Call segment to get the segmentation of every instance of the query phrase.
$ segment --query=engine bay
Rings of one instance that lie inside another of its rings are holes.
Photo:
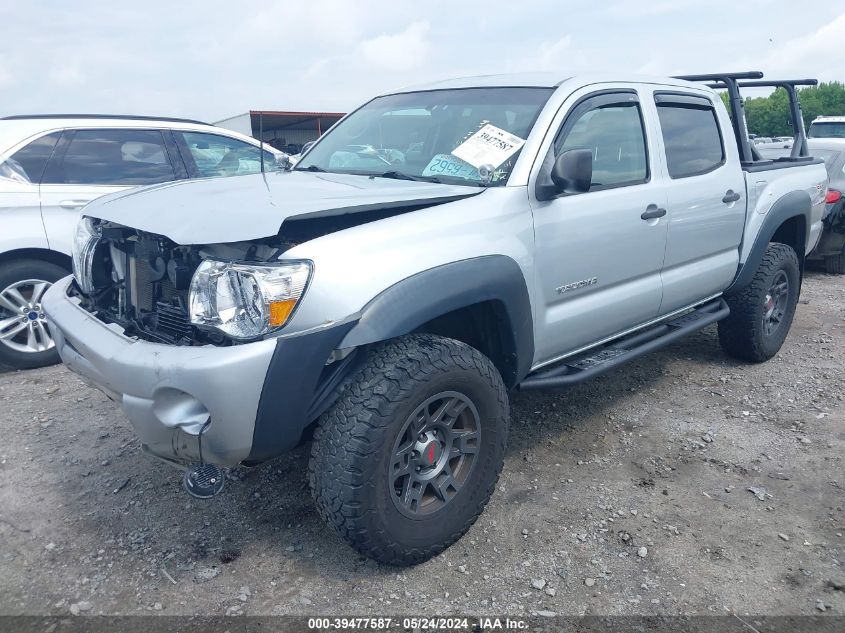
[[[296,244],[276,236],[258,241],[186,246],[177,244],[165,237],[140,231],[110,222],[98,222],[99,239],[93,252],[90,285],[94,290],[89,294],[83,293],[75,283],[73,288],[83,307],[103,321],[120,325],[128,336],[135,336],[149,341],[175,345],[231,345],[234,341],[217,331],[191,325],[189,306],[189,295],[192,278],[201,261],[211,258],[225,261],[256,262],[273,261]]]

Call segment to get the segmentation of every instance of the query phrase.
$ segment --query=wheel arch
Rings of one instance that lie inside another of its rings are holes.
[[[72,268],[72,262],[71,257],[58,251],[40,248],[24,248],[11,250],[0,253],[0,264],[28,259],[33,259],[48,262],[64,268],[70,272]]]
[[[739,268],[736,277],[725,293],[731,293],[741,290],[750,283],[765,253],[767,245],[771,242],[783,243],[793,248],[798,258],[802,276],[806,254],[806,243],[812,210],[812,200],[806,191],[794,191],[787,194],[774,203],[766,215],[746,260]]]
[[[534,356],[533,322],[530,299],[525,278],[519,266],[512,258],[502,255],[489,255],[450,263],[420,272],[386,289],[365,306],[357,323],[341,342],[340,348],[363,346],[412,333],[429,333],[456,339],[468,344],[488,356],[499,371],[506,386],[513,387],[528,373]]]

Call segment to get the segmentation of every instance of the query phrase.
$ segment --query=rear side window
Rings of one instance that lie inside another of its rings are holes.
[[[240,140],[220,135],[190,132],[183,132],[181,135],[195,164],[197,177],[223,177],[259,173],[261,169],[261,151],[258,147]],[[264,151],[264,167],[265,171],[277,170],[276,159],[272,153]]]
[[[34,140],[10,156],[0,167],[0,176],[18,181],[35,184],[39,183],[48,161],[62,132],[54,132]]]
[[[657,101],[657,107],[664,143],[669,174],[673,178],[681,178],[703,174],[718,168],[724,161],[725,157],[722,139],[714,109],[706,99],[692,97],[685,102]]]
[[[175,180],[173,167],[169,161],[161,132],[157,130],[78,130],[73,133],[63,155],[52,161],[42,182],[53,184],[129,185],[144,185]]]

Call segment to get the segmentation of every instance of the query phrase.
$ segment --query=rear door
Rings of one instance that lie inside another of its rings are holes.
[[[79,211],[84,205],[98,197],[131,187],[159,183],[174,180],[177,174],[170,160],[162,131],[157,129],[81,129],[65,131],[46,168],[40,186],[41,211],[48,240],[52,249],[69,253]]]
[[[740,168],[735,144],[726,142],[732,133],[730,122],[723,108],[716,109],[710,97],[700,93],[656,90],[654,97],[660,128],[661,159],[667,176],[666,183],[668,211],[668,238],[663,273],[663,299],[659,312],[666,314],[724,290],[735,276],[739,261],[739,248],[745,222],[747,200],[744,175]]]
[[[536,182],[545,182],[556,156],[569,149],[589,148],[593,155],[593,179],[588,193],[562,195],[548,202],[531,199],[535,228],[535,257],[537,306],[535,318],[535,367],[548,363],[557,357],[655,318],[661,302],[661,272],[666,241],[665,190],[654,164],[655,118],[634,88],[603,89],[587,88],[569,97],[555,125],[554,143],[540,154],[546,158],[529,186],[533,193]]]

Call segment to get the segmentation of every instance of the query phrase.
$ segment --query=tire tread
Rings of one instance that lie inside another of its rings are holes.
[[[793,248],[785,244],[773,242],[769,244],[751,282],[740,291],[725,298],[731,310],[730,315],[718,323],[718,333],[721,346],[730,355],[742,360],[757,363],[768,360],[775,354],[763,346],[764,338],[759,310],[763,298],[768,290],[769,279],[777,270],[785,265],[794,266],[795,270],[799,270],[798,258]],[[787,332],[796,308],[794,304],[787,307],[788,313],[785,317],[787,324]]]
[[[366,472],[358,466],[374,459],[385,438],[385,427],[390,421],[390,411],[411,396],[420,382],[454,367],[477,372],[493,389],[507,430],[509,406],[507,392],[499,373],[490,360],[473,348],[456,340],[430,335],[410,335],[375,346],[367,351],[368,357],[356,377],[346,385],[337,402],[322,417],[315,430],[308,468],[309,484],[320,515],[344,540],[363,555],[393,565],[416,564],[437,555],[461,537],[477,519],[494,491],[503,463],[501,458],[495,468],[495,474],[466,521],[443,541],[424,548],[406,548],[393,543],[368,515],[375,510],[366,508],[358,499],[374,486],[373,478],[379,473]],[[503,456],[507,432],[497,435]]]

